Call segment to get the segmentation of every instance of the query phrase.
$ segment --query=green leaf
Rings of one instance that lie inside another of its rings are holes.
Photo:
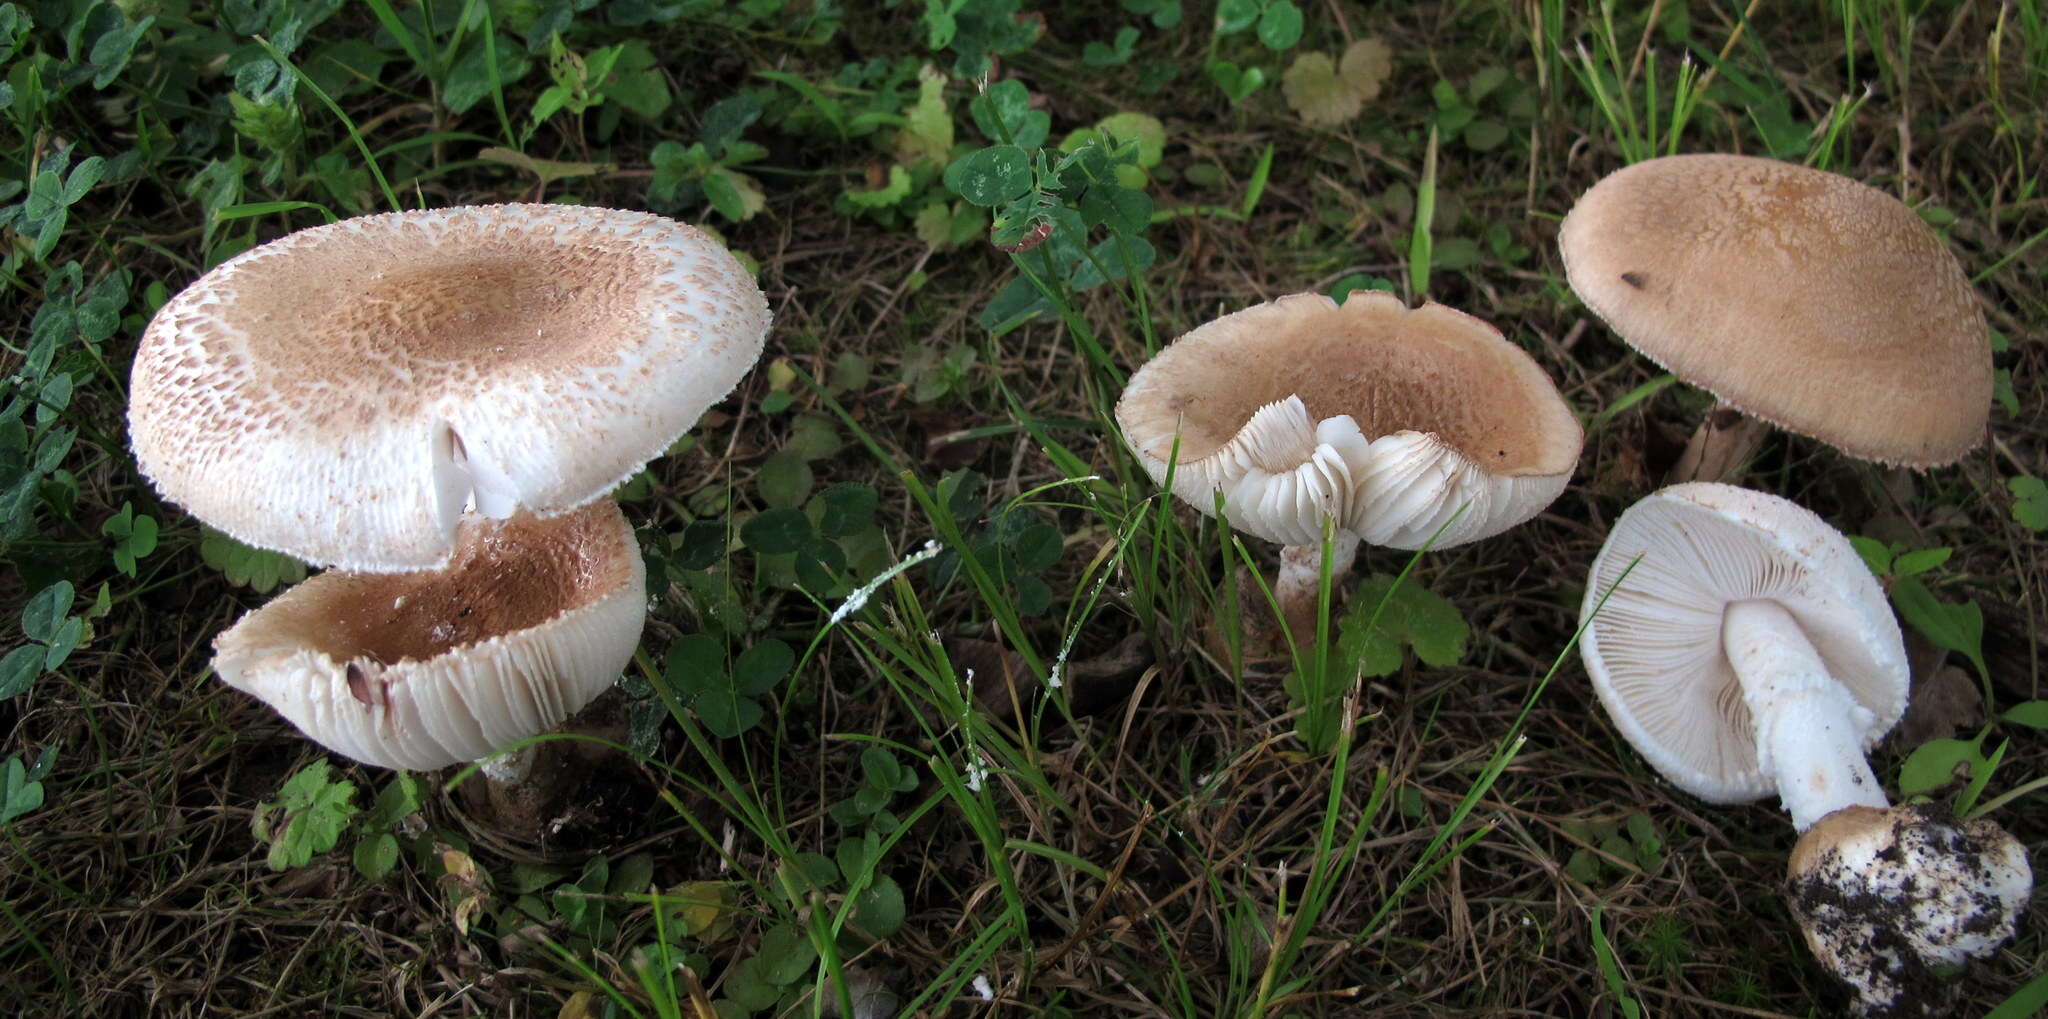
[[[847,189],[843,197],[856,206],[867,209],[884,208],[897,204],[912,191],[912,182],[909,172],[899,164],[890,164],[887,183],[880,188],[869,190]]]
[[[781,995],[780,986],[767,979],[769,961],[765,956],[757,955],[742,960],[729,970],[721,989],[749,1014],[771,1008]]]
[[[2039,478],[2031,476],[2020,476],[2008,479],[2007,486],[2015,500],[2012,511],[2014,519],[2024,527],[2037,532],[2048,530],[2048,484]]]
[[[1908,577],[1897,580],[1892,587],[1891,596],[1902,617],[1936,645],[1967,656],[1976,668],[1980,677],[1989,681],[1988,669],[1982,657],[1983,616],[1974,601],[1953,605],[1941,602],[1920,580]]]
[[[1876,576],[1885,577],[1892,575],[1894,562],[1898,549],[1880,540],[1858,535],[1848,537],[1852,547],[1856,550],[1868,569]]]
[[[1225,60],[1211,60],[1204,68],[1211,80],[1235,103],[1241,102],[1259,89],[1265,82],[1265,74],[1258,66],[1241,68],[1235,63]]]
[[[1945,563],[1950,557],[1953,549],[1946,547],[1912,551],[1899,554],[1893,562],[1893,571],[1900,577],[1908,577],[1927,572]]]
[[[875,833],[869,832],[860,836],[845,839],[838,844],[834,851],[834,859],[839,871],[850,881],[871,871],[880,857],[880,841]]]
[[[896,882],[886,875],[879,875],[855,898],[852,924],[876,939],[888,938],[902,927],[906,914],[904,894]]]
[[[878,503],[878,495],[872,487],[859,482],[841,482],[824,491],[816,500],[823,506],[817,526],[821,535],[832,538],[852,536],[868,528]]]
[[[767,693],[788,674],[795,661],[794,651],[784,641],[770,638],[748,649],[733,664],[732,685],[741,695],[758,696]]]
[[[1377,573],[1365,581],[1354,594],[1350,609],[1340,623],[1339,649],[1347,660],[1356,660],[1366,676],[1389,675],[1400,666],[1402,644],[1409,644],[1424,664],[1439,668],[1453,665],[1463,657],[1470,628],[1454,606],[1412,580],[1399,582],[1390,575]],[[1377,623],[1368,628],[1376,608],[1379,612]]]
[[[417,779],[410,772],[397,772],[380,792],[362,823],[368,831],[389,831],[405,818],[421,810]]]
[[[0,658],[0,700],[12,698],[26,691],[43,671],[45,649],[37,645],[29,644],[14,648],[4,658]]]
[[[352,855],[354,867],[365,879],[378,882],[393,869],[399,854],[399,846],[395,837],[387,832],[369,836],[357,842]]]
[[[2012,384],[2011,369],[2006,367],[1999,367],[1994,370],[1993,379],[1993,398],[2005,411],[2009,417],[2018,417],[2021,412],[2021,404]]]
[[[2017,704],[2000,715],[2001,720],[2041,730],[2048,730],[2048,700],[2032,700]]]
[[[1252,26],[1261,14],[1260,0],[1219,0],[1215,15],[1214,27],[1216,35],[1226,35],[1238,32]]]
[[[799,451],[783,450],[769,457],[761,466],[755,482],[764,502],[775,509],[790,509],[801,505],[809,495],[814,482],[813,472]],[[758,548],[749,537],[748,545]]]
[[[811,521],[801,510],[789,507],[782,507],[763,511],[748,519],[740,528],[742,540],[748,548],[760,554],[784,554],[796,552],[804,546],[813,535]]]
[[[1010,544],[1020,569],[1033,573],[1042,572],[1057,562],[1064,550],[1064,536],[1058,528],[1049,524],[1039,523],[1024,529]]]
[[[645,852],[632,854],[621,860],[613,871],[604,889],[608,894],[621,895],[646,893],[652,886],[654,863],[651,855]]]
[[[0,824],[5,824],[40,807],[44,801],[44,792],[40,782],[30,780],[27,772],[18,756],[10,755],[0,769]]]
[[[1509,130],[1504,124],[1489,118],[1481,118],[1473,121],[1467,126],[1460,137],[1464,144],[1473,151],[1486,152],[1496,148],[1506,141],[1509,135]]]
[[[1291,0],[1278,0],[1265,8],[1259,19],[1256,33],[1262,44],[1269,49],[1277,51],[1289,49],[1299,42],[1303,29],[1303,13]]]
[[[32,639],[46,643],[55,641],[74,598],[74,589],[69,580],[60,580],[38,592],[25,605],[22,616],[22,630]]]
[[[86,621],[81,617],[69,617],[60,624],[47,649],[44,667],[46,671],[57,670],[82,641],[86,633]]]
[[[1028,90],[1020,80],[1006,79],[992,85],[970,104],[970,112],[980,132],[993,143],[1013,145],[1027,151],[1041,147],[1049,131],[1050,117],[1045,111],[1031,110]]]
[[[715,210],[728,219],[735,221],[744,220],[749,214],[746,200],[729,176],[711,173],[700,179],[699,183],[707,199]]]
[[[945,184],[961,197],[978,206],[991,207],[1009,202],[1021,196],[1030,189],[1032,176],[1029,157],[1023,149],[1015,145],[997,145],[974,152],[948,165],[944,174]]]
[[[724,520],[700,520],[689,523],[675,539],[673,556],[670,560],[671,567],[687,570],[704,570],[721,561],[726,555],[728,526]]]
[[[1030,322],[1050,317],[1054,314],[1054,307],[1028,279],[1020,276],[1011,280],[983,310],[978,318],[978,323],[994,337],[999,337]]]
[[[785,924],[770,929],[762,938],[759,956],[764,962],[763,975],[768,981],[779,986],[788,985],[805,976],[817,959],[816,950],[809,940],[793,926]]]
[[[884,748],[871,746],[863,750],[860,759],[864,780],[869,787],[891,792],[895,791],[903,768],[892,752]]]
[[[1097,122],[1095,129],[1118,141],[1135,140],[1138,144],[1137,166],[1148,169],[1158,165],[1162,162],[1167,129],[1158,118],[1147,113],[1126,111],[1110,115]]]
[[[207,530],[201,542],[201,558],[208,566],[221,572],[230,584],[249,587],[257,593],[268,593],[281,582],[296,582],[306,577],[305,564],[280,553],[252,548],[218,532]]]
[[[666,679],[673,685],[685,691],[699,691],[714,683],[726,681],[726,656],[723,644],[713,637],[703,634],[690,634],[679,638],[671,645],[665,656],[663,672]]]
[[[1913,751],[1901,766],[1899,788],[1902,796],[1921,795],[1945,785],[1953,779],[1955,768],[1963,764],[1975,765],[1983,760],[1975,740],[1944,738],[1932,740]]]
[[[288,821],[281,834],[274,838],[268,857],[270,869],[280,870],[307,865],[313,856],[334,849],[350,817],[359,812],[352,802],[355,788],[351,782],[330,780],[328,761],[321,759],[303,768],[286,782],[280,793],[279,806],[285,811]]]
[[[1139,35],[1138,29],[1125,25],[1117,31],[1113,45],[1106,45],[1098,41],[1090,41],[1084,45],[1083,62],[1092,67],[1106,67],[1122,65],[1129,60]]]
[[[1149,226],[1153,205],[1151,198],[1144,192],[1112,184],[1100,184],[1089,188],[1084,192],[1078,204],[1084,220],[1089,226],[1106,225],[1112,229],[1128,235],[1137,235]]]

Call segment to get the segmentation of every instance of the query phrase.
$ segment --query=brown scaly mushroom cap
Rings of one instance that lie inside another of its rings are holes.
[[[1343,306],[1320,294],[1297,294],[1229,314],[1183,335],[1134,374],[1115,412],[1126,439],[1156,481],[1164,482],[1178,441],[1174,494],[1205,512],[1213,511],[1213,492],[1223,491],[1232,523],[1248,533],[1295,547],[1319,542],[1325,515],[1371,544],[1420,549],[1463,506],[1470,505],[1435,541],[1440,549],[1490,536],[1530,518],[1560,493],[1577,461],[1583,430],[1540,367],[1492,326],[1435,302],[1412,310],[1385,293],[1354,293]]]
[[[206,274],[164,306],[147,329],[133,366],[129,427],[139,466],[164,495],[240,541],[348,570],[431,569],[449,557],[458,520],[467,505],[498,519],[519,508],[546,515],[579,507],[607,493],[664,450],[751,368],[762,348],[770,314],[759,287],[724,246],[694,228],[643,212],[550,205],[503,205],[372,215],[303,230],[239,255]]]
[[[1910,208],[1887,194],[1839,175],[1765,159],[1728,155],[1686,155],[1647,160],[1609,175],[1581,197],[1560,228],[1559,243],[1571,287],[1622,338],[1661,366],[1750,415],[1822,441],[1860,459],[1925,468],[1954,462],[1981,442],[1994,386],[1987,325],[1966,275],[1943,241]]]
[[[1922,803],[1889,808],[1849,807],[1823,818],[1801,838],[1788,863],[1789,900],[1814,956],[1853,990],[1858,1015],[1894,1017],[1948,1015],[1935,969],[1987,957],[2012,936],[2031,895],[2032,874],[2023,845],[1988,818],[1961,822],[1938,804]]]
[[[441,570],[390,574],[328,572],[308,580],[249,614],[216,638],[214,667],[221,680],[270,704],[314,741],[351,758],[382,767],[425,770],[473,760],[556,726],[612,684],[630,659],[644,624],[646,600],[643,560],[631,529],[616,505],[607,499],[547,520],[521,513],[503,521],[465,517],[455,552]]]

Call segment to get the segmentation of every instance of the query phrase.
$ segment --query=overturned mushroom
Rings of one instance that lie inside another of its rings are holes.
[[[751,367],[761,350],[770,315],[759,287],[724,247],[694,228],[646,213],[555,205],[503,205],[396,213],[351,219],[294,233],[222,263],[167,303],[150,323],[133,364],[129,418],[137,464],[166,497],[241,541],[344,569],[387,571],[434,568],[449,556],[458,519],[467,505],[498,519],[521,507],[545,515],[587,504],[608,492],[666,448]]]
[[[1897,1015],[1902,1001],[1926,993],[1929,969],[1986,954],[2010,936],[2032,880],[2015,842],[1989,820],[1961,826],[1920,806],[1891,807],[1863,754],[1896,722],[1905,707],[1908,673],[1902,637],[1881,589],[1846,539],[1814,514],[1782,498],[1721,484],[1692,482],[1663,489],[1632,506],[1615,524],[1592,569],[1583,609],[1582,655],[1598,695],[1619,730],[1667,780],[1711,803],[1745,802],[1777,793],[1803,837],[1793,859],[1793,907],[1819,960],[1852,987],[1865,1014]]]
[[[1432,303],[1410,310],[1390,294],[1361,292],[1341,306],[1317,293],[1285,297],[1216,319],[1179,338],[1134,374],[1115,411],[1126,441],[1157,482],[1172,477],[1174,494],[1203,512],[1212,512],[1217,491],[1233,527],[1284,546],[1277,596],[1291,622],[1313,611],[1324,519],[1335,521],[1334,571],[1347,571],[1358,541],[1398,548],[1451,547],[1494,535],[1531,517],[1561,493],[1577,460],[1584,432],[1545,374],[1527,354],[1475,317]]]
[[[630,527],[613,502],[602,500],[572,513],[543,520],[522,513],[500,522],[469,516],[460,528],[456,549],[442,570],[399,574],[329,572],[313,577],[246,616],[216,638],[214,668],[223,681],[266,702],[315,742],[355,760],[384,767],[426,770],[479,759],[556,726],[612,684],[630,659],[645,622],[644,563]],[[514,755],[493,769],[500,780],[519,778],[521,757]]]

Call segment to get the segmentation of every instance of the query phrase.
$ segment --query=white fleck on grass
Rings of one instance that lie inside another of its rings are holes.
[[[869,599],[881,586],[910,568],[934,557],[942,550],[937,540],[928,540],[921,549],[878,574],[867,583],[850,593],[828,619],[827,627],[835,626],[852,614],[864,607]]]
[[[977,974],[972,982],[972,988],[979,999],[986,1002],[994,1000],[994,991],[991,983],[985,974]]]
[[[1058,690],[1064,686],[1064,672],[1069,657],[1078,639],[1083,623],[1087,617],[1085,613],[1068,632],[1051,666],[1046,678],[1046,684],[1049,689]],[[1103,590],[1109,577],[1109,572],[1104,572],[1096,581],[1091,590],[1088,601],[1091,605]]]

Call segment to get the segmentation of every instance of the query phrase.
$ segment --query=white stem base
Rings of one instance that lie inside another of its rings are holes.
[[[1314,637],[1314,625],[1321,573],[1321,543],[1283,547],[1280,559],[1280,568],[1273,592],[1289,628],[1298,643]],[[1354,563],[1360,539],[1349,531],[1338,529],[1331,540],[1331,574],[1333,591],[1338,588]]]
[[[525,780],[531,770],[539,744],[532,744],[511,752],[494,755],[483,762],[479,770],[491,781],[501,786],[512,786]]]
[[[1723,617],[1723,644],[1738,677],[1754,723],[1760,768],[1774,779],[1785,809],[1790,812],[1795,828],[1803,832],[1824,816],[1853,804],[1881,808],[1888,806],[1881,786],[1864,757],[1864,736],[1874,721],[1873,714],[1833,677],[1795,619],[1775,601],[1757,600],[1730,604]]]

